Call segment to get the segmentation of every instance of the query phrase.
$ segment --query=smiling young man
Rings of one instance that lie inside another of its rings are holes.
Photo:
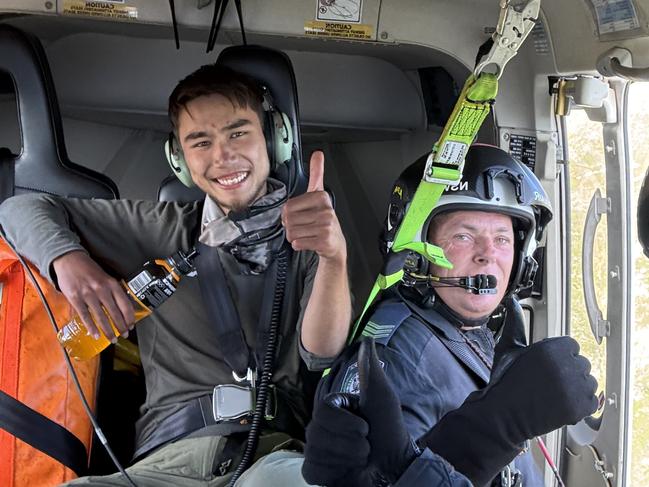
[[[136,456],[140,460],[127,470],[137,485],[226,485],[239,460],[250,421],[246,417],[214,424],[211,401],[214,387],[235,383],[227,349],[216,332],[230,317],[224,311],[215,317],[201,299],[201,291],[219,286],[231,299],[252,367],[259,376],[268,334],[262,327],[269,321],[264,304],[265,291],[276,286],[266,281],[280,251],[288,254],[286,287],[278,333],[272,384],[276,411],[274,418],[263,423],[262,452],[289,438],[301,438],[310,414],[314,388],[319,374],[341,352],[347,336],[351,310],[346,264],[346,244],[328,195],[323,190],[324,155],[319,151],[312,155],[307,193],[290,198],[285,184],[274,178],[263,127],[265,97],[258,83],[219,64],[204,66],[180,82],[169,98],[169,116],[193,181],[206,195],[205,201],[188,204],[122,200],[112,201],[68,199],[28,194],[9,199],[0,207],[0,221],[9,239],[56,284],[82,318],[90,333],[115,338],[101,307],[109,311],[118,330],[125,336],[134,324],[133,309],[118,280],[137,273],[145,261],[200,246],[200,259],[209,254],[219,259],[226,281],[210,280],[199,270],[198,279],[184,278],[172,298],[137,326],[138,339],[148,392],[137,425]],[[120,474],[105,477],[79,479],[73,484],[130,485]],[[293,162],[273,161],[274,165]]]

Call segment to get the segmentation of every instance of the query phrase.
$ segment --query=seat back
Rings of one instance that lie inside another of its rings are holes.
[[[118,187],[107,176],[69,161],[65,146],[60,112],[49,66],[42,45],[37,38],[7,24],[0,24],[0,70],[10,75],[14,85],[18,107],[20,131],[22,139],[22,152],[16,155],[7,150],[0,150],[0,176],[3,180],[0,190],[0,202],[11,195],[29,192],[40,192],[69,197],[96,198],[118,198]]]

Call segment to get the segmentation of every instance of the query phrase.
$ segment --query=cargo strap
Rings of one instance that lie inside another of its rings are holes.
[[[87,450],[81,441],[69,431],[53,421],[2,391],[0,391],[0,427],[12,435],[46,454],[72,470],[79,476],[85,475],[87,471]]]
[[[473,72],[467,79],[440,137],[435,144],[427,160],[423,176],[392,242],[382,270],[375,282],[364,307],[349,336],[349,343],[353,342],[361,331],[364,316],[380,292],[401,281],[404,274],[403,267],[409,252],[415,252],[435,265],[449,269],[453,266],[446,258],[442,249],[425,241],[413,242],[416,233],[420,230],[446,188],[458,184],[461,180],[465,157],[483,122],[489,113],[497,95],[499,79],[507,62],[513,57],[524,40],[533,28],[540,9],[540,0],[529,0],[523,5],[511,6],[511,0],[500,0],[501,10],[497,28],[492,37],[493,42],[488,53],[480,57]],[[496,73],[489,73],[485,69],[496,65]]]

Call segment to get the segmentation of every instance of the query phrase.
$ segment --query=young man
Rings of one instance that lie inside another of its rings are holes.
[[[328,366],[345,345],[351,309],[346,266],[346,244],[329,197],[323,190],[324,157],[320,151],[312,155],[307,193],[288,199],[286,185],[273,177],[263,128],[264,102],[262,90],[254,80],[219,65],[204,66],[181,81],[170,96],[169,115],[193,182],[207,194],[204,202],[185,204],[119,200],[115,201],[63,199],[44,195],[25,195],[8,199],[0,208],[0,222],[10,240],[55,283],[72,304],[91,334],[116,339],[101,308],[107,309],[120,333],[126,337],[134,322],[132,305],[118,280],[135,274],[145,261],[202,245],[200,258],[207,254],[220,260],[226,282],[210,282],[206,287],[221,286],[231,296],[245,342],[250,352],[250,366],[260,373],[268,334],[259,328],[269,321],[264,304],[264,290],[277,287],[266,277],[279,253],[289,254],[273,378],[276,417],[264,424],[265,437],[260,441],[268,448],[291,437],[301,437],[310,413],[313,389],[319,371]],[[227,355],[215,332],[225,317],[208,315],[196,279],[184,278],[172,298],[138,325],[138,337],[148,393],[137,424],[136,457],[143,459],[127,470],[137,485],[225,485],[238,461],[250,422],[240,418],[215,424],[210,407],[214,386],[235,383]],[[80,479],[73,484],[130,485],[120,474],[107,477]]]

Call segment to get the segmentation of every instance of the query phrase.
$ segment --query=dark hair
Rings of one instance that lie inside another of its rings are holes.
[[[217,94],[224,96],[236,107],[253,109],[258,115],[263,128],[264,115],[262,87],[253,78],[235,71],[225,66],[214,64],[210,64],[201,67],[180,81],[171,94],[169,98],[168,114],[174,130],[177,132],[179,112],[191,101],[199,97]]]

